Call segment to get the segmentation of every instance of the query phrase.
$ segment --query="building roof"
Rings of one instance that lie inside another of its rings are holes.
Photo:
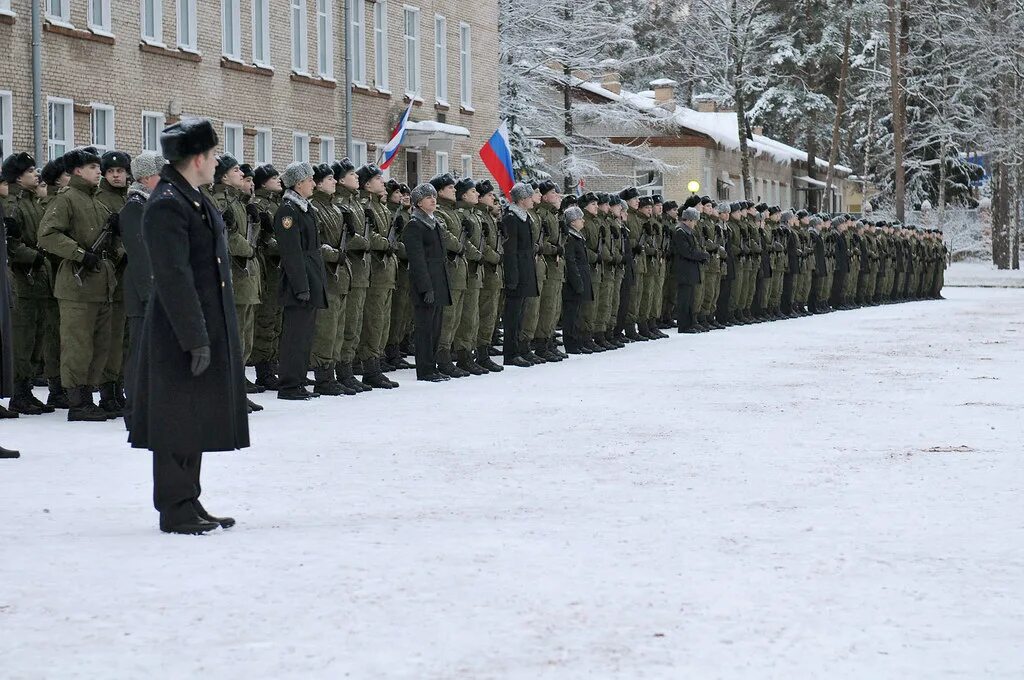
[[[700,112],[684,106],[677,106],[673,112],[663,108],[655,102],[651,91],[635,93],[623,89],[620,94],[607,90],[599,84],[573,77],[572,86],[611,101],[622,102],[663,120],[667,119],[678,126],[709,137],[724,148],[738,151],[740,144],[736,115],[732,112]],[[752,139],[747,141],[748,147],[758,155],[766,154],[781,163],[796,161],[805,163],[809,160],[807,152],[766,136],[754,134]],[[852,168],[837,164],[834,170],[846,174],[852,174]],[[827,159],[816,158],[816,166],[828,169]],[[655,82],[671,82],[665,78]],[[563,76],[552,71],[552,75]]]

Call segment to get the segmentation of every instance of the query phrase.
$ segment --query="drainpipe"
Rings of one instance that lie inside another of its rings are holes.
[[[33,0],[31,13],[32,33],[32,76],[33,98],[33,136],[35,157],[38,164],[42,165],[43,154],[42,119],[43,113],[41,64],[42,66],[41,39],[41,22],[40,3]]]
[[[349,15],[351,0],[344,0],[345,42],[344,53],[345,75],[345,139],[346,157],[351,158],[353,153],[352,144],[352,76],[349,56],[352,39]]]

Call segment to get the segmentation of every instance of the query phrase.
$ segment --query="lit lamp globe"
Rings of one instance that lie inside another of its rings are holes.
[[[699,182],[695,180],[688,181],[687,189],[693,194],[697,194],[700,190],[701,186]]]

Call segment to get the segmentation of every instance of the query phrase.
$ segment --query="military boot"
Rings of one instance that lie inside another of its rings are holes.
[[[32,395],[32,384],[30,379],[15,381],[13,395],[10,401],[10,410],[16,413],[24,415],[42,415],[44,411],[40,403],[38,406]],[[50,413],[54,410],[51,406]]]
[[[255,365],[256,375],[256,379],[255,384],[267,390],[274,390],[278,389],[279,381],[276,372],[276,364],[269,362],[262,362]]]
[[[531,344],[533,353],[540,358],[547,362],[557,362],[562,360],[561,357],[552,354],[548,346],[547,342],[540,340],[534,340]]]
[[[535,351],[536,343],[534,339],[525,345],[529,348],[521,355],[525,360],[535,365],[547,363],[547,360],[538,355]]]
[[[106,412],[112,418],[120,417],[124,415],[122,406],[120,407],[115,394],[116,383],[112,382],[107,382],[100,385],[100,395],[99,408]]]
[[[373,390],[373,389],[356,379],[353,372],[351,363],[338,363],[336,366],[336,372],[337,380],[345,387],[357,393]]]
[[[67,421],[102,422],[108,420],[108,414],[93,403],[92,389],[87,386],[80,386],[67,389],[69,407]]]
[[[326,396],[340,396],[347,393],[355,394],[334,379],[335,374],[332,367],[322,367],[314,369],[314,392]]]
[[[9,410],[0,403],[0,419],[15,419],[20,417],[20,414]]]
[[[20,452],[16,450],[10,450],[0,446],[0,459],[15,459],[20,458]]]
[[[468,350],[459,350],[457,367],[474,375],[484,375],[488,373],[488,371],[478,364],[474,359],[472,353]]]
[[[488,345],[480,345],[476,351],[476,363],[482,368],[493,373],[495,373],[503,371],[503,367],[492,360],[490,356],[490,349]]]
[[[438,349],[437,354],[437,366],[438,370],[442,375],[446,375],[453,378],[458,378],[467,377],[471,374],[459,368],[452,362],[450,350],[444,349]]]
[[[375,358],[363,360],[364,373],[362,383],[374,388],[391,389],[398,387],[398,383],[389,380],[383,373],[380,367],[379,360]]]
[[[605,341],[609,344],[615,349],[620,349],[625,347],[625,343],[621,342],[615,334],[611,331],[606,331],[603,335]]]
[[[568,354],[564,352],[559,349],[559,343],[557,338],[553,337],[548,341],[548,345],[552,353],[559,357],[563,360],[568,358]]]
[[[402,370],[414,368],[414,365],[405,360],[402,354],[400,347],[396,344],[386,346],[385,350],[385,354],[389,363],[396,369]]]

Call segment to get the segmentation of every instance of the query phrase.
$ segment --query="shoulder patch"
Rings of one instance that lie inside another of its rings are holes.
[[[293,217],[284,217],[282,220],[282,227],[287,230],[293,226]]]

